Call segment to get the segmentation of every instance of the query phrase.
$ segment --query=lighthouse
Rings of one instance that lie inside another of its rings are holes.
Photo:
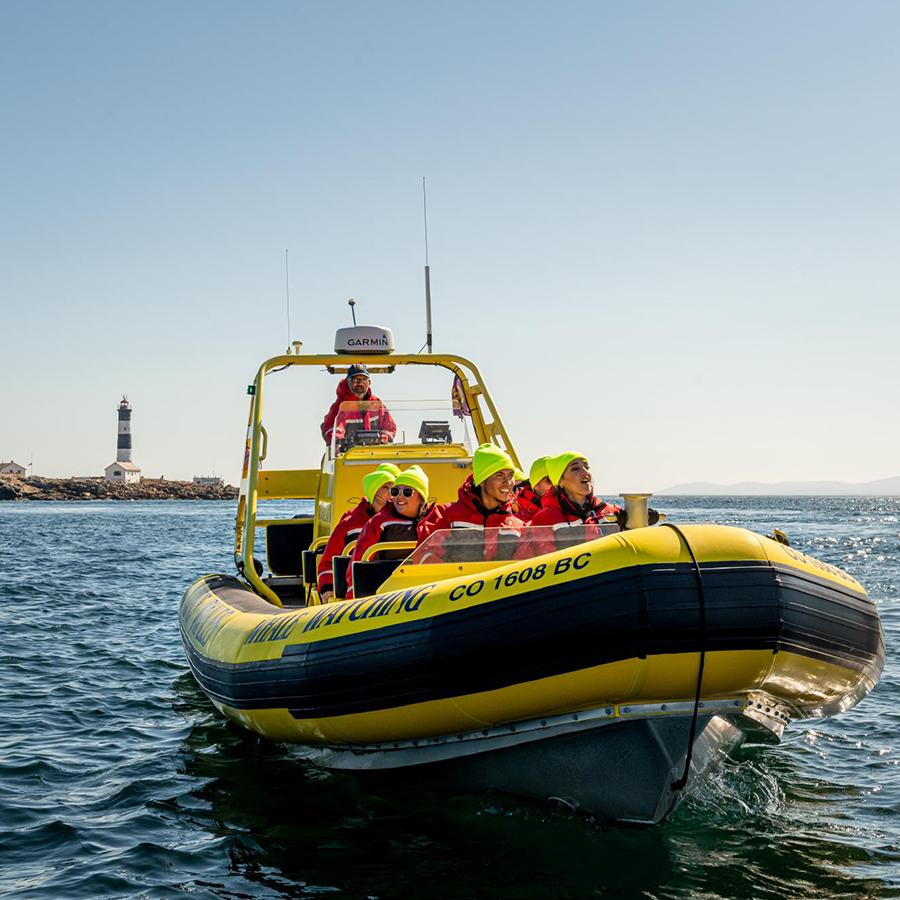
[[[141,469],[133,464],[132,453],[132,446],[131,423],[132,407],[124,395],[118,406],[118,425],[116,461],[105,468],[105,479],[112,481],[137,482],[141,481]]]
[[[117,450],[116,461],[132,463],[131,413],[132,415],[132,410],[126,396],[123,397],[118,406],[118,427]]]

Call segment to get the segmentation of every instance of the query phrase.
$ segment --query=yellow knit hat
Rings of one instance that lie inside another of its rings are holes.
[[[554,487],[558,485],[568,465],[575,460],[580,459],[587,461],[586,455],[580,452],[574,451],[566,451],[556,456],[548,458],[546,464],[547,474],[551,482]]]
[[[400,469],[396,465],[389,463],[383,463],[372,472],[363,477],[362,482],[364,495],[370,504],[373,502],[375,495],[380,488],[387,483],[393,482],[400,473]]]
[[[479,446],[473,454],[473,479],[476,486],[482,484],[487,478],[504,469],[512,469],[517,480],[524,479],[524,474],[517,469],[508,453],[496,445],[490,443],[486,443]]]
[[[543,456],[536,459],[531,466],[529,474],[529,482],[532,488],[536,485],[543,479],[548,476],[547,463],[550,457]]]
[[[408,486],[413,488],[419,493],[423,500],[427,500],[429,489],[429,482],[427,476],[420,466],[414,465],[403,471],[394,480],[394,487],[399,487]]]

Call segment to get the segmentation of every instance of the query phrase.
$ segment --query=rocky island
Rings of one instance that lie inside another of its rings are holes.
[[[3,474],[0,478],[0,501],[119,500],[235,500],[239,494],[238,488],[230,485],[207,485],[184,481],[156,479],[143,479],[138,483],[128,483],[109,481],[102,478],[53,478],[34,476],[27,478]]]

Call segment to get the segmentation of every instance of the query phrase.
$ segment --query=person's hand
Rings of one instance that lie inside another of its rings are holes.
[[[625,509],[622,509],[617,511],[615,515],[616,521],[620,529],[624,531],[626,529],[627,519],[627,513]]]
[[[660,519],[660,515],[659,512],[652,508],[648,508],[648,525],[652,526],[658,523]]]
[[[334,597],[334,591],[328,590],[320,595],[320,599],[323,604],[331,601]]]
[[[380,441],[383,445],[391,441],[391,435],[388,433],[383,431],[380,434]]]

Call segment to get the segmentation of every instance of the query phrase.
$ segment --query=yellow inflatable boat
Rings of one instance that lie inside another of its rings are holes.
[[[361,330],[344,329],[333,356],[286,354],[264,362],[250,388],[251,411],[236,529],[236,575],[207,575],[191,586],[181,602],[180,621],[185,653],[199,686],[230,720],[274,740],[296,742],[303,755],[326,767],[351,770],[410,769],[459,790],[493,789],[541,799],[554,797],[609,821],[652,823],[662,820],[722,757],[745,740],[777,741],[790,719],[834,714],[855,704],[879,680],[884,652],[880,620],[863,587],[844,571],[807,556],[784,543],[734,527],[667,524],[617,531],[543,555],[509,562],[486,562],[471,534],[438,533],[390,567],[373,559],[354,570],[354,584],[371,584],[368,597],[319,604],[311,565],[339,515],[352,504],[361,476],[385,460],[425,467],[438,500],[450,500],[471,468],[471,445],[492,439],[516,455],[477,368],[461,357],[393,354],[382,346],[367,359],[369,371],[392,376],[404,367],[436,367],[449,375],[445,410],[413,408],[412,427],[402,427],[402,401],[386,401],[399,425],[393,442],[332,441],[317,470],[266,470],[268,436],[262,417],[265,376],[287,368],[313,367],[340,375],[360,353]],[[266,565],[253,554],[257,532],[266,537]],[[273,503],[280,515],[259,515],[261,503]],[[310,514],[295,517],[293,503],[305,503]],[[428,543],[442,539],[439,564]],[[448,538],[460,544],[448,554]]]

